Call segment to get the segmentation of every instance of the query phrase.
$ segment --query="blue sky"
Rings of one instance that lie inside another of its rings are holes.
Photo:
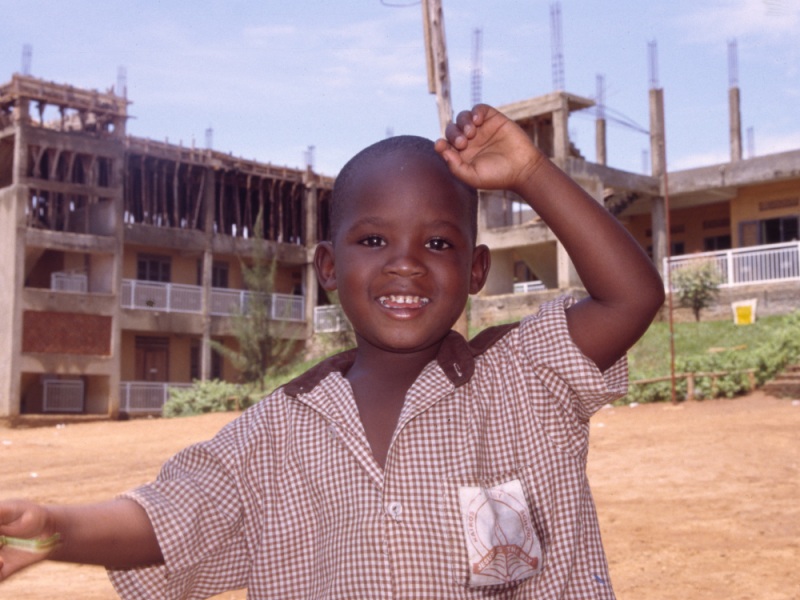
[[[315,170],[332,175],[358,150],[391,132],[438,136],[436,101],[427,91],[420,5],[412,0],[284,0],[64,1],[0,0],[0,82],[22,69],[23,45],[32,45],[31,75],[49,80],[101,90],[116,83],[119,66],[126,69],[131,119],[127,130],[133,135],[204,146],[206,128],[213,128],[213,148],[247,158],[296,167],[304,165],[304,151],[313,144]],[[648,127],[648,42],[657,41],[658,82],[665,95],[668,164],[671,170],[718,163],[728,159],[728,40],[737,40],[744,143],[747,157],[747,128],[752,128],[756,155],[800,148],[800,0],[672,0],[666,3],[637,0],[561,0],[563,51],[567,91],[594,98],[597,74],[605,78],[605,103],[611,115]],[[471,104],[472,31],[482,28],[483,102],[501,105],[552,91],[549,0],[443,0],[454,106],[458,110]],[[632,128],[609,123],[609,164],[642,173],[648,136]],[[569,124],[573,140],[589,160],[594,160],[594,115],[574,115]]]

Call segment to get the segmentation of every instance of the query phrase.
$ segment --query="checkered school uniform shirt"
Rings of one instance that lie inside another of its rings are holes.
[[[353,359],[352,351],[327,360],[250,409],[210,441],[191,446],[168,461],[156,481],[126,495],[144,506],[153,524],[165,559],[165,565],[109,573],[121,598],[202,598],[229,589],[248,587],[248,599],[344,598],[353,599],[409,598],[613,598],[596,515],[585,472],[590,416],[601,406],[625,392],[627,373],[624,359],[603,374],[570,342],[564,311],[571,301],[563,299],[548,304],[519,325],[488,329],[469,345],[455,333],[446,338],[437,360],[427,366],[409,391],[383,471],[373,459],[349,384],[342,375]]]

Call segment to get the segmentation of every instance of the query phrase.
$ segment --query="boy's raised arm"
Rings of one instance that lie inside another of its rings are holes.
[[[494,108],[480,104],[469,111],[463,111],[447,129],[446,138],[436,141],[436,147],[455,175],[473,187],[484,189],[507,189],[520,195],[539,215],[565,247],[590,297],[575,304],[567,312],[569,331],[576,345],[603,370],[611,366],[645,331],[663,302],[664,296],[663,284],[654,266],[638,244],[612,215],[537,149],[522,129]]]
[[[132,500],[117,499],[107,502],[89,505],[45,506],[22,500],[0,501],[0,542],[5,541],[0,547],[0,582],[16,572],[44,559],[100,565],[108,567],[125,568],[163,562],[163,557],[151,524],[144,509]],[[46,540],[58,533],[58,543],[52,548],[23,547],[17,540]]]

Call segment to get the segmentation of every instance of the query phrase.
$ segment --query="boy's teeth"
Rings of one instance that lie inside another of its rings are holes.
[[[390,304],[395,305],[401,305],[405,304],[416,305],[425,305],[429,303],[429,299],[424,297],[408,295],[391,295],[379,297],[379,300],[382,305],[387,306]]]

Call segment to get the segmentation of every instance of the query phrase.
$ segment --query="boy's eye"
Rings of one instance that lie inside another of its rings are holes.
[[[385,240],[381,237],[377,235],[371,235],[362,239],[359,243],[368,247],[380,247],[385,245]]]
[[[445,250],[453,247],[451,243],[442,238],[433,238],[426,243],[426,247],[433,250]]]

